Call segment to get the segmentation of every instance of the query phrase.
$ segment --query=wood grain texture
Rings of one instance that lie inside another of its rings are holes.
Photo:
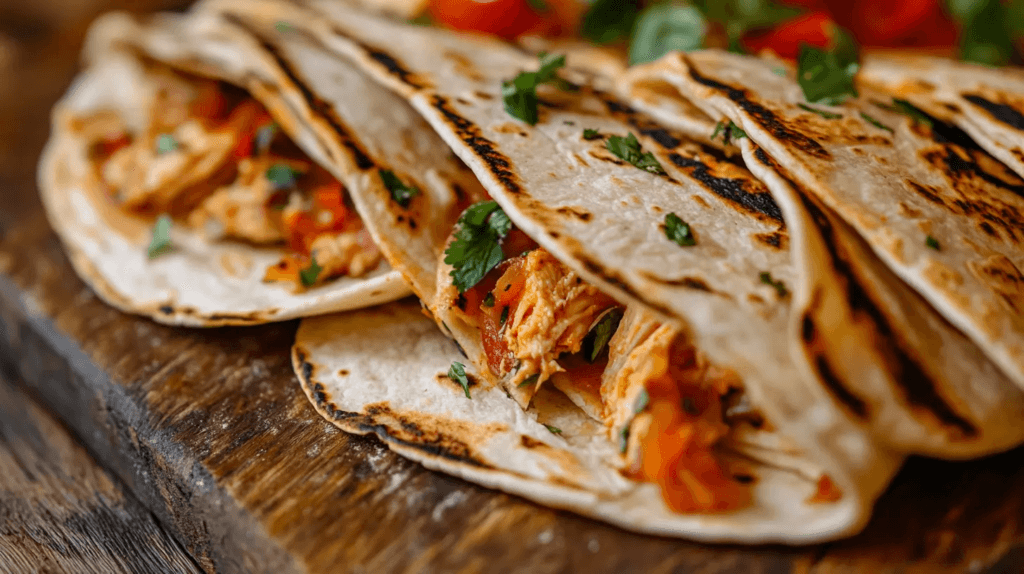
[[[67,572],[104,574],[138,572],[197,573],[201,571],[179,545],[158,526],[153,516],[104,472],[59,424],[0,376],[0,572],[13,574]]]
[[[58,41],[31,40],[30,45],[61,45],[63,54],[30,57],[36,64],[15,65],[24,78],[52,68],[55,76],[0,106],[0,134],[18,134],[23,144],[0,144],[0,198],[0,225],[7,222],[0,246],[0,362],[18,370],[37,395],[162,523],[206,571],[231,572],[660,572],[753,573],[1024,572],[1024,449],[963,465],[913,459],[879,504],[873,522],[863,534],[848,541],[806,548],[712,546],[636,535],[434,473],[390,453],[373,438],[347,436],[319,418],[303,397],[290,369],[288,353],[295,327],[294,323],[256,328],[195,331],[169,328],[118,313],[102,304],[74,275],[39,210],[32,181],[35,158],[45,137],[47,111],[70,77],[82,26],[57,29]]]

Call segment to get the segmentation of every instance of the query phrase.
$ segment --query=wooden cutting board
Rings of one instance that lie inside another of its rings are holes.
[[[119,478],[202,568],[211,572],[595,572],[810,573],[959,572],[1024,572],[1024,448],[969,464],[912,459],[877,506],[873,520],[864,533],[847,541],[802,548],[715,546],[637,535],[429,471],[389,452],[377,439],[345,435],[318,417],[300,391],[288,364],[295,323],[244,329],[189,330],[164,327],[105,307],[74,275],[35,198],[34,163],[47,132],[47,111],[68,83],[85,22],[70,27],[40,28],[26,38],[14,38],[15,62],[0,65],[0,189],[0,362],[17,371],[36,396],[60,418],[102,465]],[[14,77],[19,89],[2,89]]]

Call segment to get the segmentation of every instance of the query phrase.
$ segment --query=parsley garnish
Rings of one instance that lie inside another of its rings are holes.
[[[895,133],[893,129],[883,124],[878,120],[874,118],[863,112],[860,112],[860,117],[865,121],[879,128],[887,131],[891,133]]]
[[[314,285],[323,269],[317,262],[315,255],[314,254],[311,258],[310,266],[299,271],[299,277],[303,286],[310,287]]]
[[[841,119],[843,116],[840,114],[814,108],[800,102],[797,106],[806,111],[814,113],[822,117],[822,118],[830,120],[835,119]]]
[[[606,149],[616,156],[639,168],[652,173],[662,175],[666,173],[661,165],[651,152],[643,153],[639,142],[633,133],[631,132],[624,138],[620,136],[613,135],[608,138],[606,142]]]
[[[761,272],[759,276],[762,283],[773,287],[776,291],[779,297],[784,297],[787,295],[788,291],[785,285],[782,281],[777,281],[773,279],[770,272]]]
[[[472,398],[470,394],[469,385],[469,380],[465,372],[465,365],[459,362],[453,362],[447,374],[447,375],[451,380],[460,384],[463,388],[466,397],[470,399]]]
[[[828,51],[805,44],[801,46],[798,57],[797,79],[808,102],[835,105],[842,103],[847,97],[857,97],[858,94],[854,84],[854,78],[860,67],[858,49],[852,37],[837,26],[833,45]]]
[[[606,347],[617,329],[623,316],[623,309],[615,307],[604,314],[590,331],[583,341],[582,349],[584,358],[590,363],[594,363],[598,358]]]
[[[410,200],[421,193],[416,187],[405,185],[392,171],[388,170],[380,169],[379,172],[381,179],[385,186],[389,190],[392,200],[404,208],[408,207]]]
[[[601,135],[597,129],[592,129],[588,128],[583,130],[583,138],[586,140],[592,140],[597,139],[601,137]]]
[[[696,244],[696,240],[692,233],[690,226],[674,213],[670,213],[666,215],[664,222],[665,226],[665,234],[667,238],[681,246],[692,246]]]
[[[558,428],[551,425],[544,424],[544,425],[551,433],[556,434],[562,434],[562,430]]]
[[[571,126],[575,126],[575,122],[570,120],[564,120],[563,123],[564,125]]]
[[[444,262],[454,267],[450,274],[460,294],[474,286],[490,271],[502,262],[504,258],[501,246],[501,241],[511,229],[511,221],[494,200],[477,203],[471,206],[460,216],[455,234],[454,239],[446,250]]]
[[[509,310],[510,310],[509,306],[503,306],[502,312],[500,316],[500,321],[499,323],[502,327],[506,323],[509,315]]]
[[[747,137],[745,131],[740,128],[730,120],[731,121],[719,121],[716,126],[711,136],[711,141],[717,138],[719,134],[723,134],[723,143],[728,146],[732,140]]]
[[[179,148],[179,143],[172,134],[165,134],[158,135],[156,142],[156,151],[158,155],[161,155],[175,151]]]
[[[934,128],[934,123],[931,117],[906,100],[894,98],[891,105],[884,104],[879,102],[872,102],[877,106],[883,109],[908,116],[916,123],[920,123],[925,125],[930,128]]]
[[[926,246],[937,251],[941,249],[940,244],[937,239],[930,235],[927,235],[925,242]]]
[[[692,5],[667,2],[658,2],[644,9],[636,19],[629,49],[629,61],[631,65],[653,61],[672,51],[687,51],[700,48],[704,43],[708,27],[704,17],[700,10]]]
[[[565,66],[565,55],[540,53],[540,68],[535,72],[523,72],[517,75],[513,80],[502,82],[502,93],[505,110],[512,116],[530,125],[535,125],[539,120],[538,103],[536,92],[537,86],[544,83],[553,83],[558,81],[557,70]]]
[[[540,374],[534,374],[528,377],[522,382],[516,388],[522,388],[534,384],[539,380]]]
[[[646,387],[638,394],[636,402],[634,406],[634,415],[638,414],[645,410],[648,405],[650,401],[650,397]]]
[[[277,163],[268,168],[265,174],[266,178],[273,183],[275,188],[279,190],[290,189],[296,185],[297,179],[301,172],[292,167],[282,163]]]
[[[488,293],[486,297],[484,298],[483,303],[484,307],[492,308],[495,304],[495,298],[493,293]]]
[[[626,453],[628,446],[628,441],[630,434],[630,429],[629,427],[632,421],[628,422],[623,428],[620,433],[620,453]]]
[[[276,21],[274,25],[276,30],[281,33],[289,32],[294,29],[291,23],[284,21],[280,20]]]
[[[261,153],[266,153],[269,149],[278,131],[277,123],[271,122],[260,127],[256,132],[255,141],[257,151]]]
[[[1004,2],[999,0],[948,0],[945,5],[960,25],[960,57],[965,60],[996,66],[1008,64],[1015,55],[1015,41],[1024,27],[1024,8],[1019,1]]]
[[[152,259],[170,250],[172,246],[170,235],[170,231],[172,226],[172,220],[170,216],[166,214],[161,214],[155,222],[152,232],[152,238],[148,250],[148,258]]]
[[[580,32],[583,37],[598,44],[607,44],[629,35],[637,18],[639,11],[639,2],[635,0],[595,0],[584,15],[581,22]]]

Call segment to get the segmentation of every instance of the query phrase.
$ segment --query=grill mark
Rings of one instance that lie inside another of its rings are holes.
[[[1016,185],[1001,179],[983,169],[976,161],[967,160],[962,157],[949,145],[946,149],[946,155],[943,159],[945,165],[949,168],[950,172],[958,176],[969,175],[975,176],[979,178],[993,186],[1006,190],[1020,197],[1024,198],[1024,185]],[[972,153],[985,153],[975,150],[964,150],[968,151],[968,155],[973,155]]]
[[[360,47],[369,57],[387,70],[387,72],[396,77],[405,84],[415,89],[419,90],[428,86],[417,79],[415,74],[411,72],[396,58],[390,54],[378,48],[362,42],[353,38],[337,26],[331,26],[331,32],[336,35],[344,38]]]
[[[590,272],[599,277],[604,281],[635,299],[643,302],[652,309],[666,316],[678,316],[668,306],[650,300],[628,284],[615,272],[609,270],[583,253],[577,252],[572,255]]]
[[[944,426],[954,431],[950,439],[973,438],[979,433],[973,423],[963,417],[939,394],[936,383],[905,347],[905,342],[893,328],[885,314],[858,279],[851,265],[839,252],[835,231],[823,212],[809,199],[802,197],[803,204],[814,219],[822,234],[823,243],[828,250],[833,268],[845,281],[847,289],[847,299],[853,311],[868,317],[875,328],[875,333],[883,343],[877,346],[885,356],[895,384],[899,385],[905,398],[910,404],[927,410]]]
[[[688,72],[690,77],[698,83],[715,90],[723,93],[753,118],[776,138],[786,143],[813,157],[824,160],[831,159],[831,154],[816,141],[800,132],[793,130],[782,122],[776,114],[762,105],[749,99],[746,90],[739,89],[704,76],[699,73],[691,62],[687,61]]]
[[[1024,114],[1023,114],[1009,105],[993,102],[977,94],[963,94],[960,96],[977,107],[983,110],[996,120],[1013,128],[1020,131],[1024,131]]]
[[[850,411],[862,419],[868,419],[868,410],[866,402],[850,390],[845,383],[833,370],[827,358],[823,353],[812,351],[815,371],[835,398],[848,407]],[[817,327],[809,313],[805,313],[802,317],[802,327],[801,332],[805,347],[811,347],[817,339]]]
[[[471,147],[475,154],[484,161],[490,171],[506,189],[510,194],[523,194],[519,176],[512,167],[512,162],[499,151],[495,143],[480,135],[480,129],[474,123],[455,112],[444,97],[438,94],[433,94],[430,99],[431,105],[441,113],[445,119],[455,130],[457,136],[466,144]]]
[[[745,180],[739,179],[720,178],[711,175],[709,167],[705,164],[697,160],[684,157],[676,153],[671,153],[668,158],[678,167],[684,169],[691,169],[690,176],[702,183],[716,195],[739,206],[744,210],[755,215],[764,216],[784,225],[781,209],[769,193],[750,193],[744,189]]]

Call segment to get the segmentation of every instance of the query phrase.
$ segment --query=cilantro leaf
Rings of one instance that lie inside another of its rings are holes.
[[[310,266],[299,271],[299,277],[303,286],[310,287],[314,285],[323,269],[318,263],[314,254],[311,258]]]
[[[704,43],[708,27],[702,12],[692,5],[669,3],[656,3],[645,8],[638,17],[635,23],[629,49],[629,61],[630,65],[653,61],[672,51],[687,51],[700,48]]]
[[[516,388],[521,388],[535,384],[539,380],[540,374],[538,373],[530,376],[523,380]]]
[[[298,178],[301,174],[301,172],[286,164],[281,163],[277,163],[268,168],[265,174],[266,178],[273,183],[275,188],[279,190],[290,189],[295,187]]]
[[[638,414],[644,411],[649,404],[650,400],[649,392],[644,387],[638,395],[634,407],[634,415]]]
[[[728,146],[732,140],[747,137],[745,131],[740,128],[730,120],[731,121],[719,121],[716,126],[711,136],[711,140],[716,139],[721,133],[723,137],[723,143]]]
[[[782,281],[777,281],[773,279],[770,272],[761,272],[759,275],[761,282],[774,288],[780,298],[785,296],[789,293],[785,285]]]
[[[466,374],[464,364],[457,362],[453,362],[447,374],[448,377],[453,381],[459,383],[462,387],[467,398],[471,399],[469,387],[469,380]]]
[[[538,102],[536,92],[537,86],[544,83],[557,83],[559,79],[557,75],[557,70],[565,66],[565,56],[543,53],[539,55],[540,65],[536,72],[522,72],[510,81],[502,82],[502,94],[505,111],[512,116],[530,125],[534,125],[539,121]]]
[[[620,432],[620,453],[626,453],[628,446],[628,441],[630,434],[630,425],[632,424],[632,420],[624,426]]]
[[[488,293],[484,299],[482,303],[484,307],[490,308],[494,307],[496,301],[493,293]]]
[[[625,138],[615,135],[609,136],[606,142],[606,148],[614,155],[639,168],[654,174],[663,175],[665,172],[661,165],[651,152],[643,153],[639,142],[631,131]]]
[[[421,194],[420,190],[415,187],[406,185],[390,170],[379,169],[379,174],[383,183],[390,193],[392,200],[405,209],[409,204],[412,198]]]
[[[925,242],[926,246],[937,251],[941,249],[940,243],[937,239],[930,235],[928,235]]]
[[[274,122],[270,122],[263,125],[257,130],[255,137],[255,142],[257,150],[261,153],[266,153],[269,149],[279,129],[277,124]]]
[[[544,424],[544,425],[551,433],[556,434],[562,434],[563,431],[560,429],[551,425]]]
[[[880,129],[886,130],[891,133],[895,133],[893,129],[883,124],[878,120],[874,118],[863,112],[860,112],[860,117],[865,121],[871,124]]]
[[[602,137],[597,129],[592,129],[588,128],[583,130],[583,138],[586,140],[594,140]]]
[[[1004,65],[1010,62],[1016,54],[1015,47],[1015,35],[1021,31],[1015,29],[1019,24],[1020,2],[1003,2],[999,0],[948,0],[947,5],[951,13],[959,23],[961,28],[959,50],[961,59],[994,66]]]
[[[797,106],[804,110],[818,115],[825,119],[841,119],[843,116],[840,114],[814,108],[800,102]]]
[[[857,97],[858,93],[854,84],[854,79],[860,67],[858,49],[854,40],[846,31],[836,27],[835,41],[828,51],[805,44],[801,45],[798,56],[797,80],[808,102],[837,105],[849,97]]]
[[[878,102],[872,102],[878,107],[888,111],[905,115],[912,119],[913,122],[922,124],[930,128],[934,128],[934,122],[930,116],[906,100],[894,98],[891,105]]]
[[[640,11],[640,6],[638,0],[594,0],[582,18],[580,32],[584,38],[598,44],[608,44],[621,38],[628,37]]]
[[[725,30],[730,51],[742,51],[741,39],[746,32],[770,28],[784,21],[800,15],[803,11],[799,7],[781,5],[772,0],[694,0],[693,4],[702,10],[707,20],[721,25]]]
[[[594,363],[598,358],[606,347],[617,329],[624,313],[622,308],[616,307],[611,309],[602,316],[590,331],[583,341],[582,349],[584,358],[590,363]]]
[[[504,306],[501,313],[499,323],[502,326],[504,326],[508,319],[510,307],[508,306]]]
[[[179,143],[173,135],[165,133],[158,136],[156,142],[156,151],[157,155],[161,155],[175,151],[179,148]]]
[[[172,225],[172,220],[170,216],[166,214],[161,214],[155,222],[152,232],[152,238],[148,250],[148,258],[152,259],[171,250],[173,246],[171,242],[170,233]]]
[[[460,217],[454,235],[454,239],[446,250],[444,262],[454,267],[450,274],[459,293],[463,293],[478,283],[489,272],[503,261],[504,255],[501,246],[501,241],[511,229],[511,222],[494,200],[477,203],[467,208]]]
[[[292,31],[294,29],[292,24],[288,22],[281,20],[277,20],[274,25],[275,29],[280,33],[284,33]]]
[[[673,212],[666,215],[664,222],[665,226],[665,234],[667,238],[683,247],[696,245],[696,241],[689,224],[685,222]]]

